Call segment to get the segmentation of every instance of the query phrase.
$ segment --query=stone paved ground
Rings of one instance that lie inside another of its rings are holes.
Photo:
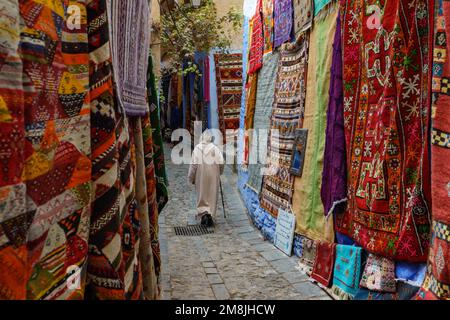
[[[222,180],[227,218],[224,218],[221,202],[217,212],[218,218],[214,234],[191,237],[176,236],[173,227],[194,224],[193,217],[195,213],[195,188],[187,183],[188,165],[173,165],[170,160],[170,149],[166,144],[166,162],[170,186],[170,201],[160,217],[160,236],[163,268],[161,279],[163,292],[162,299],[186,299],[190,300],[205,299],[315,299],[331,299],[324,291],[308,280],[306,276],[295,269],[297,259],[283,254],[263,238],[248,218],[236,186],[236,176],[229,167],[226,168]]]

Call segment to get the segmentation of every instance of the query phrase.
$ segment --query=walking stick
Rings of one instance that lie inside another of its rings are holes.
[[[219,177],[220,193],[221,193],[222,205],[224,217],[226,220],[226,215],[225,208],[224,199],[222,185],[220,175]]]

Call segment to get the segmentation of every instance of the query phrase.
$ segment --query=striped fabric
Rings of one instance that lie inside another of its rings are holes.
[[[306,86],[305,83],[306,78],[308,42],[306,36],[299,38],[297,43],[284,46],[281,51],[281,55],[278,70],[277,80],[275,88],[275,99],[271,119],[271,131],[269,136],[268,155],[266,169],[261,196],[261,206],[274,216],[276,216],[279,208],[290,209],[293,192],[293,184],[294,180],[289,172],[292,152],[296,130],[302,127]]]

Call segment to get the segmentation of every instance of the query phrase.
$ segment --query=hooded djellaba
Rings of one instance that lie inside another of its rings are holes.
[[[213,142],[214,137],[209,130],[205,130],[202,135],[199,143],[193,151],[191,164],[189,169],[188,178],[189,182],[195,185],[197,194],[197,219],[200,219],[202,225],[209,227],[213,226],[213,220],[216,216],[217,205],[219,193],[220,180],[220,176],[223,172],[224,168],[224,159],[221,151]]]

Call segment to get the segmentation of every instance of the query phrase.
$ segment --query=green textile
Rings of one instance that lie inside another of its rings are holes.
[[[333,43],[338,11],[335,5],[332,11],[321,19],[315,19],[310,38],[307,87],[303,128],[308,130],[308,137],[304,168],[302,177],[296,177],[294,185],[293,207],[297,220],[297,233],[304,235],[315,240],[334,242],[333,220],[325,217],[320,192],[321,188],[324,153],[325,146],[327,110],[329,99],[330,72],[332,59]]]
[[[160,122],[160,111],[158,95],[157,93],[155,76],[153,70],[153,59],[150,54],[147,75],[147,83],[148,99],[150,107],[150,119],[152,131],[153,147],[153,157],[155,168],[155,173],[157,180],[156,190],[157,194],[158,210],[160,213],[167,203],[168,201],[168,188],[167,190],[168,182],[166,173],[163,144]]]

